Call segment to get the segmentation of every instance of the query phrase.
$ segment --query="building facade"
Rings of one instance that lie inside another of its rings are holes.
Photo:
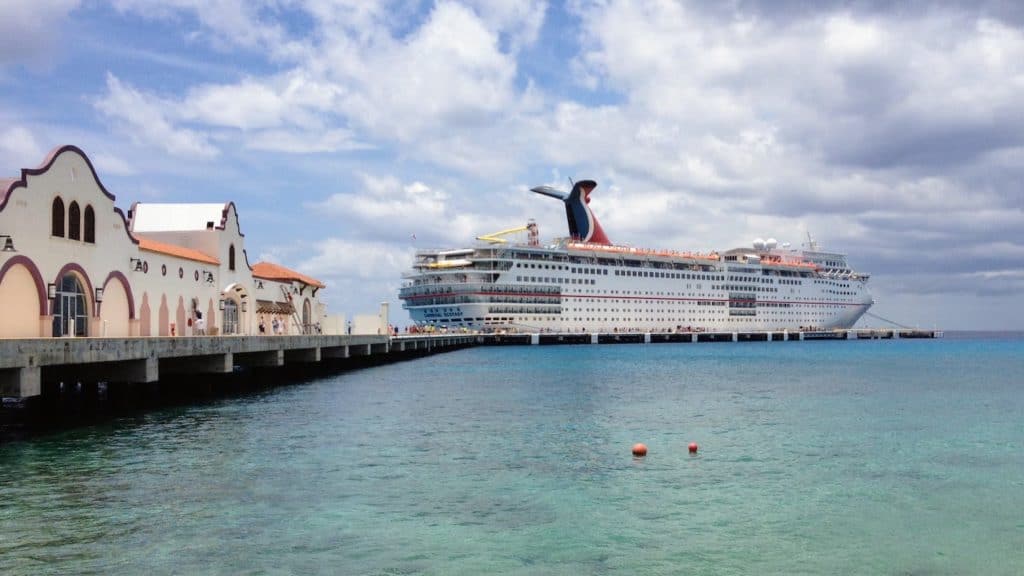
[[[127,214],[115,205],[115,197],[103,186],[85,152],[72,145],[55,149],[37,169],[23,169],[20,178],[0,180],[0,338],[25,338],[77,336],[116,337],[120,336],[259,335],[261,319],[270,335],[273,318],[281,328],[277,334],[311,333],[317,329],[324,309],[318,297],[323,283],[275,264],[249,264],[235,204],[134,204]]]

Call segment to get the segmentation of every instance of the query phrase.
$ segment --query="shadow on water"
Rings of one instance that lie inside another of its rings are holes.
[[[343,373],[427,356],[429,352],[412,351],[396,354],[329,360],[307,364],[288,364],[278,367],[245,368],[237,366],[231,374],[194,374],[175,376],[150,383],[82,382],[42,382],[42,395],[25,399],[3,398],[0,408],[0,443],[24,440],[60,431],[103,423],[114,419],[144,414],[151,411],[178,407],[199,405],[260,394],[280,386],[300,385]]]

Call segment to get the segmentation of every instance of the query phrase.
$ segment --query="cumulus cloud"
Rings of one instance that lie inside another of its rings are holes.
[[[362,175],[362,189],[356,192],[334,194],[317,206],[332,214],[342,216],[351,215],[361,219],[372,220],[382,224],[387,221],[409,224],[419,218],[437,219],[443,215],[449,195],[442,190],[434,190],[419,181],[404,185],[396,178]]]
[[[469,129],[484,124],[498,112],[514,105],[515,60],[499,50],[497,36],[470,10],[455,3],[442,3],[435,6],[426,22],[406,39],[385,38],[367,50],[352,52],[350,43],[344,42],[335,46],[324,56],[330,61],[325,72],[335,81],[355,87],[342,103],[348,115],[373,135],[408,143],[430,131]]]
[[[612,239],[639,245],[718,250],[762,235],[798,243],[805,231],[816,232],[832,248],[848,251],[857,266],[892,276],[909,269],[933,280],[948,266],[966,286],[973,280],[1002,293],[1019,285],[1010,271],[1024,264],[1015,230],[1024,227],[1024,23],[1024,11],[1000,0],[960,6],[922,2],[818,2],[743,0],[715,4],[680,1],[577,0],[568,3],[484,1],[298,0],[286,1],[113,0],[121,14],[177,24],[187,44],[259,62],[236,75],[182,81],[159,93],[126,73],[111,76],[94,108],[142,145],[187,158],[266,151],[290,153],[288,169],[322,177],[322,163],[300,163],[304,154],[332,154],[343,184],[316,187],[343,192],[298,203],[328,216],[362,241],[402,252],[409,234],[455,244],[537,215],[545,235],[565,233],[558,206],[525,192],[547,174],[597,178],[600,185],[592,205]],[[902,281],[888,291],[924,289],[919,282]],[[941,253],[957,257],[955,268]]]
[[[104,115],[119,124],[125,133],[129,135],[137,143],[162,149],[173,155],[206,158],[212,158],[219,154],[218,149],[210,143],[209,139],[204,133],[173,125],[173,104],[154,96],[147,94],[121,82],[115,75],[107,73],[107,94],[95,102],[96,109]]]
[[[786,20],[766,20],[757,13],[721,14],[696,11],[695,5],[675,2],[633,3],[615,1],[581,5],[579,15],[588,40],[577,58],[583,82],[622,95],[615,105],[562,104],[555,113],[558,132],[550,137],[552,155],[581,149],[584,142],[628,141],[630,146],[599,145],[586,148],[638,182],[650,182],[707,197],[727,195],[745,206],[790,215],[843,212],[967,209],[1000,200],[969,180],[976,163],[1021,145],[1024,36],[1020,29],[998,21],[954,11],[882,16],[841,11],[802,13]],[[581,143],[575,146],[559,146],[566,141]]]
[[[393,300],[400,284],[401,275],[412,262],[414,249],[410,243],[402,248],[391,243],[331,237],[316,242],[309,251],[312,255],[296,264],[297,269],[326,283],[329,288],[323,296],[333,312],[366,313],[375,311],[374,306],[383,300]]]
[[[412,261],[412,251],[411,244],[404,252],[397,251],[393,245],[379,242],[367,242],[337,238],[329,238],[317,243],[313,248],[312,256],[302,261],[298,267],[300,271],[316,274],[322,277],[332,277],[349,276],[362,279],[392,279],[400,277],[402,271],[407,268]]]

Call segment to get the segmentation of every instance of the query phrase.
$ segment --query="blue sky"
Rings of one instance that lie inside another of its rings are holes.
[[[660,0],[396,2],[368,0],[7,0],[0,38],[0,177],[40,163],[49,149],[68,142],[84,149],[123,208],[134,201],[187,202],[236,201],[251,262],[269,259],[325,280],[331,310],[348,314],[372,312],[380,301],[392,301],[394,322],[408,321],[394,297],[416,248],[463,246],[475,236],[537,220],[543,239],[566,234],[561,207],[527,188],[589,177],[600,183],[591,203],[612,241],[656,248],[723,250],[769,236],[798,245],[810,231],[826,248],[846,252],[854,267],[871,273],[876,314],[910,325],[956,329],[1024,329],[1024,272],[1024,10],[1011,3],[733,1],[713,3]]]

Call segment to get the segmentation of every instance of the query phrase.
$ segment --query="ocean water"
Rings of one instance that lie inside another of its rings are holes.
[[[183,408],[168,409],[0,446],[0,574],[881,574],[907,575],[1024,574],[1024,339],[1014,336],[950,337],[944,340],[509,347],[464,350]],[[649,445],[648,457],[632,458],[629,448],[638,441]],[[689,441],[701,445],[696,457],[686,453]]]

